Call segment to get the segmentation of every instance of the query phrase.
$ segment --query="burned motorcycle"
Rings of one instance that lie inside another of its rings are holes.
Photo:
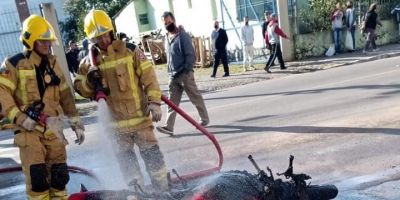
[[[133,190],[128,190],[112,191],[108,190],[89,192],[87,191],[71,195],[69,200],[103,200],[107,199],[120,200],[132,199],[143,200],[323,200],[334,199],[338,193],[337,187],[333,185],[311,185],[306,183],[311,177],[305,174],[293,174],[293,164],[294,156],[289,156],[289,167],[285,172],[276,174],[284,177],[289,180],[275,179],[270,168],[266,167],[268,172],[261,170],[250,154],[249,159],[257,170],[257,174],[252,174],[246,171],[230,171],[217,173],[210,176],[189,182],[182,179],[179,183],[171,184],[170,190],[165,192],[158,192],[156,191],[150,192],[143,189],[137,184],[133,183]]]

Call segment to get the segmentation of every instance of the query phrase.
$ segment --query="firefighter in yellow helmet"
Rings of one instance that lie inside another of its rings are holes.
[[[163,190],[167,190],[167,172],[163,156],[153,130],[152,120],[158,122],[161,118],[161,111],[160,107],[161,99],[161,93],[154,69],[151,63],[147,60],[142,51],[138,47],[132,50],[127,48],[125,42],[115,38],[115,34],[111,19],[103,10],[91,10],[86,16],[84,22],[84,30],[88,38],[91,42],[91,46],[87,57],[81,61],[77,76],[74,83],[75,90],[83,96],[89,98],[95,99],[104,98],[104,91],[110,91],[106,101],[111,111],[115,127],[115,136],[118,146],[118,151],[117,156],[120,162],[121,169],[125,174],[128,184],[135,179],[143,186],[143,177],[141,173],[137,157],[134,151],[134,145],[138,146],[140,154],[145,164],[146,169],[150,176],[153,188]]]
[[[19,147],[21,162],[26,181],[26,191],[29,200],[67,199],[66,185],[69,179],[66,161],[66,146],[67,142],[63,134],[63,122],[61,118],[65,115],[70,118],[70,124],[77,136],[76,143],[81,144],[84,140],[84,127],[80,122],[72,91],[66,81],[56,57],[50,53],[52,43],[57,40],[52,27],[44,18],[36,15],[30,15],[23,23],[20,39],[25,48],[24,52],[5,59],[0,69],[0,102],[4,114],[14,125],[14,144]]]

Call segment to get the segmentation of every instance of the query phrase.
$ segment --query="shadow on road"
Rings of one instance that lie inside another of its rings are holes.
[[[388,91],[380,93],[379,95],[392,95],[400,93],[400,84],[392,84],[388,85],[363,85],[353,86],[341,87],[337,87],[318,89],[305,90],[291,91],[282,92],[270,93],[265,93],[249,95],[232,96],[205,98],[206,102],[208,100],[220,100],[227,99],[246,98],[256,97],[267,96],[279,95],[286,96],[302,94],[319,94],[324,93],[329,91],[344,90],[381,90],[386,89],[392,91]],[[183,102],[188,101],[190,100],[184,100],[186,101],[181,101]]]
[[[392,128],[370,128],[348,127],[333,127],[311,126],[293,126],[271,127],[248,126],[232,125],[215,125],[208,128],[214,128],[227,129],[229,130],[217,131],[212,131],[212,133],[216,135],[221,134],[225,134],[250,133],[257,133],[274,132],[297,133],[361,133],[359,134],[366,133],[379,133],[395,135],[400,135],[400,129]],[[183,137],[196,136],[203,135],[199,133],[193,133],[191,134],[181,134],[173,136],[176,138]]]

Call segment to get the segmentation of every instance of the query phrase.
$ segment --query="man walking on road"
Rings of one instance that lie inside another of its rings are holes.
[[[216,76],[217,70],[221,59],[224,69],[224,73],[223,77],[225,77],[229,76],[229,72],[228,61],[227,55],[226,46],[228,42],[228,37],[225,30],[219,27],[219,22],[215,20],[214,25],[215,30],[212,32],[211,37],[215,52],[214,53],[214,59],[213,72],[211,76],[213,78],[217,77]]]
[[[269,59],[264,70],[268,72],[268,74],[272,72],[269,70],[272,65],[272,61],[277,57],[279,61],[281,70],[282,70],[286,69],[282,55],[280,41],[280,37],[282,37],[288,39],[288,38],[284,32],[279,28],[276,14],[271,14],[271,20],[269,26],[268,24],[267,31],[265,37],[266,44],[270,43],[272,51],[272,54]]]
[[[103,10],[91,10],[86,16],[84,22],[84,27],[86,35],[93,45],[89,50],[89,55],[81,62],[78,75],[74,82],[75,90],[84,97],[89,98],[96,97],[97,89],[102,89],[98,82],[105,84],[108,88],[110,92],[106,102],[111,111],[113,119],[111,123],[115,124],[115,136],[118,147],[117,157],[122,171],[125,177],[127,183],[132,183],[136,180],[140,185],[144,186],[144,180],[138,160],[138,156],[135,152],[134,146],[137,145],[140,154],[144,162],[145,168],[150,177],[152,186],[156,190],[160,190],[164,191],[168,190],[167,175],[167,171],[163,156],[154,132],[153,122],[158,122],[161,118],[161,93],[154,69],[150,61],[147,60],[143,52],[138,48],[132,51],[126,47],[126,43],[120,40],[115,38],[115,30],[109,16]]]
[[[253,28],[249,25],[249,17],[247,16],[245,16],[244,21],[245,24],[244,25],[241,29],[241,38],[244,46],[243,47],[243,54],[244,56],[243,61],[243,65],[244,71],[245,73],[248,69],[251,70],[255,70],[254,66],[253,65],[253,57],[254,51],[253,47],[254,39],[254,32]]]
[[[169,99],[175,104],[179,106],[182,96],[184,90],[194,106],[195,105],[200,117],[200,124],[204,126],[208,125],[209,121],[208,113],[202,96],[196,85],[194,77],[193,68],[195,60],[195,56],[194,49],[192,45],[191,36],[175,24],[175,16],[170,12],[165,12],[162,17],[165,27],[168,32],[166,37],[165,44],[167,55],[167,62],[169,77]],[[162,133],[172,135],[174,134],[174,127],[176,116],[176,112],[169,106],[165,126],[159,127],[158,125],[157,130]]]
[[[67,200],[66,186],[69,181],[69,175],[66,160],[66,147],[68,143],[63,134],[63,122],[62,118],[64,114],[70,118],[70,124],[77,137],[75,143],[82,144],[84,140],[84,127],[80,120],[73,95],[56,57],[50,53],[52,44],[57,40],[53,28],[47,20],[37,15],[32,15],[24,21],[20,38],[25,50],[5,60],[0,68],[0,103],[2,111],[15,126],[14,133],[14,144],[18,147],[23,171],[25,177],[27,200]]]

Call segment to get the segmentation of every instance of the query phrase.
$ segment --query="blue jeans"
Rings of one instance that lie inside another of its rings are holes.
[[[339,28],[334,28],[333,31],[333,38],[335,46],[335,51],[336,53],[340,53],[340,38],[341,30],[343,29]]]

